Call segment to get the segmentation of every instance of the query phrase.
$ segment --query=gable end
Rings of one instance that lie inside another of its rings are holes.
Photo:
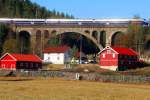
[[[17,61],[17,59],[10,54],[8,53],[7,53],[3,55],[0,59],[1,60],[3,61],[8,60],[13,61]]]

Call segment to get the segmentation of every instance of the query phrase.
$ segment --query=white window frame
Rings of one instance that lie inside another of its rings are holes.
[[[115,58],[115,53],[112,54],[113,58]]]
[[[103,52],[102,57],[103,58],[107,57],[106,56]]]
[[[111,50],[107,50],[107,54],[111,54]]]
[[[60,58],[61,57],[57,56],[57,60],[60,60]]]
[[[16,65],[15,64],[11,64],[11,69],[14,69],[12,68]]]
[[[48,57],[48,59],[49,61],[51,57]]]

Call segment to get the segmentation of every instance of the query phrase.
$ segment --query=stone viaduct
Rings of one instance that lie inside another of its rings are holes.
[[[22,33],[23,36],[29,36],[30,39],[28,40],[31,42],[32,52],[41,51],[45,48],[45,44],[51,36],[58,35],[70,32],[72,32],[80,34],[88,38],[89,39],[101,50],[106,46],[112,46],[115,38],[116,34],[125,33],[127,32],[128,26],[133,24],[144,25],[142,26],[148,25],[144,20],[140,19],[6,19],[2,18],[4,19],[0,19],[0,22],[8,23],[12,25],[13,31],[15,31],[20,37]],[[24,35],[27,34],[29,35]],[[21,40],[20,43],[22,40],[21,38]],[[85,45],[87,44],[82,44]]]

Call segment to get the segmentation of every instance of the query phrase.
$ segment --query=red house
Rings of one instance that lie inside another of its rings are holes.
[[[124,71],[124,70],[136,68],[136,66],[139,62],[138,53],[131,49],[127,48],[115,47],[110,47],[108,46],[102,50],[99,54],[100,60],[99,64],[101,68],[108,69],[116,71],[116,70],[120,71]]]
[[[34,55],[17,54],[11,54],[7,53],[3,55],[0,59],[0,69],[13,70],[27,69],[30,70],[37,70],[41,68],[42,66],[42,61],[38,56]]]

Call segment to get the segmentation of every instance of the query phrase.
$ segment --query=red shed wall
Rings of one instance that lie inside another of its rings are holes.
[[[9,61],[5,60],[6,61],[1,60],[1,66],[0,67],[3,69],[8,69],[13,70],[11,69],[15,70],[16,68],[16,61],[11,61],[7,60]]]
[[[4,56],[1,60],[0,67],[2,69],[6,69],[15,70],[16,68],[16,61],[9,55]]]
[[[101,52],[100,56],[100,60],[99,65],[102,66],[118,66],[118,54],[112,50],[111,49],[107,49],[105,50],[102,52]]]

